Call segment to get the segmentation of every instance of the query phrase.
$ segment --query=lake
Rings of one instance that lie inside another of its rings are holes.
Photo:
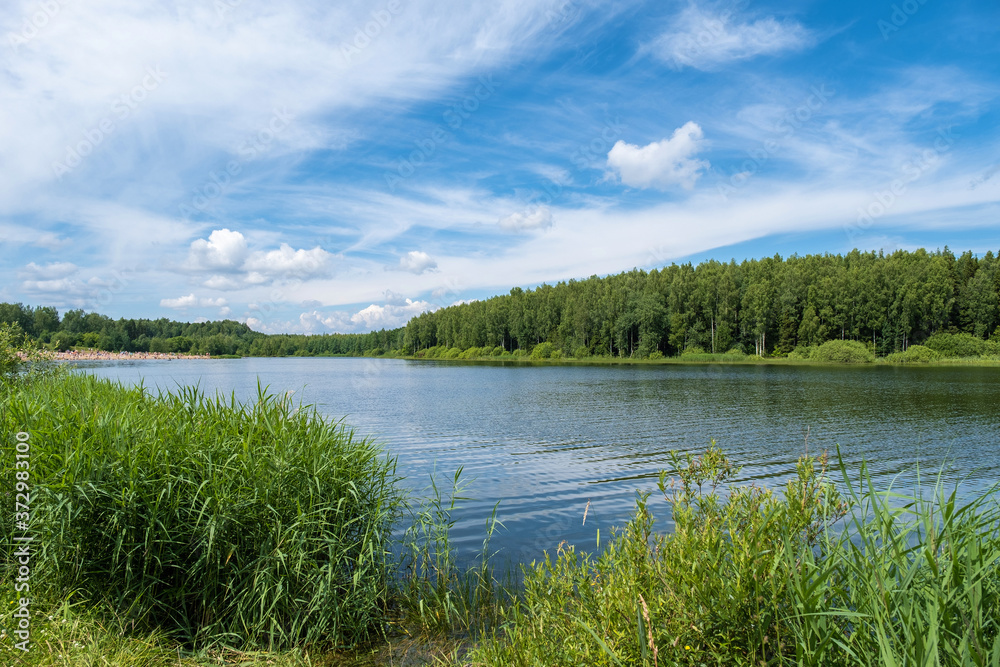
[[[723,365],[559,366],[495,365],[356,358],[250,358],[238,360],[193,360],[79,363],[80,368],[95,375],[167,390],[188,383],[248,400],[256,396],[258,379],[275,394],[295,390],[294,397],[378,440],[397,460],[409,488],[423,490],[435,470],[445,490],[459,465],[469,485],[453,536],[463,557],[479,550],[486,522],[495,503],[505,528],[493,538],[503,557],[527,563],[564,540],[591,549],[599,527],[604,540],[611,526],[626,523],[638,490],[654,491],[658,470],[669,467],[668,451],[702,451],[713,438],[742,469],[740,479],[770,486],[784,483],[802,452],[834,451],[838,444],[851,471],[865,459],[880,487],[911,486],[918,470],[929,479],[944,467],[946,478],[970,493],[996,482],[1000,469],[1000,369],[969,367],[944,368]],[[663,502],[652,504],[663,528],[670,513]]]

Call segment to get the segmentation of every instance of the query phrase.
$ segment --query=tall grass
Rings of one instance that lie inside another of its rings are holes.
[[[61,375],[2,390],[2,421],[5,440],[20,430],[32,435],[33,530],[39,550],[31,585],[60,600],[74,592],[91,601],[106,603],[135,625],[160,631],[185,645],[278,648],[304,644],[353,645],[380,634],[389,592],[391,531],[403,502],[396,488],[395,464],[372,441],[359,439],[343,425],[326,423],[313,409],[297,408],[258,387],[258,400],[251,405],[205,396],[193,388],[154,397],[142,388],[127,388],[86,376]],[[3,561],[10,563],[11,513],[0,512],[4,541]],[[0,475],[13,480],[12,460],[5,456]]]
[[[648,495],[639,495],[635,516],[596,556],[565,546],[528,569],[522,602],[508,609],[503,627],[473,655],[473,664],[492,665],[954,665],[997,666],[1000,662],[1000,544],[995,490],[964,504],[938,480],[933,497],[925,500],[919,488],[910,496],[875,490],[865,470],[859,483],[851,479],[841,461],[842,484],[834,485],[828,477],[825,458],[804,457],[783,493],[753,486],[730,486],[738,470],[714,446],[699,457],[675,457],[674,483],[662,474],[659,486],[676,522],[672,534],[656,534]]]
[[[455,523],[453,514],[461,502],[469,499],[463,495],[468,484],[460,478],[464,469],[460,467],[453,475],[451,493],[446,497],[434,474],[421,502],[410,505],[402,538],[396,593],[395,597],[400,607],[402,621],[429,635],[477,634],[494,626],[504,606],[510,603],[517,593],[511,576],[497,577],[494,552],[489,549],[493,533],[503,524],[497,519],[497,502],[486,522],[482,547],[473,564],[463,566],[456,557],[456,552],[451,543],[451,531]]]

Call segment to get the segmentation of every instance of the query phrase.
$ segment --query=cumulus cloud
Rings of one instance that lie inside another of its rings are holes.
[[[703,131],[697,123],[690,121],[674,131],[671,137],[642,147],[619,140],[608,154],[607,163],[625,185],[641,188],[666,188],[678,185],[691,190],[703,170],[709,167],[709,162],[693,158],[695,154],[704,148]]]
[[[173,309],[183,309],[195,307],[224,307],[228,304],[225,298],[197,298],[193,293],[188,295],[176,298],[165,298],[160,300],[160,306]]]
[[[400,258],[399,266],[402,270],[414,273],[419,274],[437,267],[437,262],[426,253],[422,251],[410,251],[404,256]]]
[[[686,66],[704,70],[715,69],[726,63],[749,59],[757,56],[801,49],[812,41],[809,31],[800,24],[793,21],[781,22],[772,17],[742,23],[734,20],[731,12],[713,13],[691,4],[677,16],[668,30],[649,47],[655,55],[679,68]]]
[[[190,267],[205,270],[239,270],[245,262],[249,252],[246,240],[242,233],[225,228],[212,232],[207,240],[203,239],[198,239],[191,243],[188,263]]]
[[[306,279],[324,274],[328,269],[332,255],[318,246],[310,250],[293,248],[284,242],[275,250],[259,250],[251,251],[244,235],[238,231],[222,229],[213,231],[207,239],[198,239],[191,243],[185,268],[193,272],[211,274],[201,282],[205,287],[222,290],[233,290],[255,285],[262,285],[281,279]]]
[[[510,231],[524,231],[538,229],[544,229],[552,226],[553,218],[551,211],[547,206],[537,206],[521,212],[516,212],[500,219],[498,223],[501,228]]]
[[[281,275],[302,278],[310,277],[323,271],[327,266],[330,256],[328,252],[319,247],[308,250],[301,249],[295,250],[286,243],[282,243],[278,250],[263,252],[254,252],[245,263],[245,269],[267,276]]]

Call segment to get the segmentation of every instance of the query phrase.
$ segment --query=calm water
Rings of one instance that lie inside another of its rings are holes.
[[[486,520],[499,499],[498,515],[506,527],[492,543],[514,560],[529,561],[563,541],[592,547],[598,526],[606,537],[609,527],[626,522],[638,489],[654,490],[657,471],[668,466],[668,450],[702,450],[713,438],[743,469],[742,478],[773,486],[786,480],[806,446],[813,452],[839,446],[853,469],[864,458],[881,483],[910,484],[917,469],[934,474],[945,464],[948,476],[970,491],[994,483],[1000,474],[1000,368],[858,368],[731,366],[514,367],[371,359],[268,359],[116,362],[79,364],[92,374],[168,390],[180,384],[198,384],[207,392],[224,391],[246,400],[256,395],[257,378],[275,393],[296,390],[295,398],[316,405],[322,413],[347,420],[359,433],[372,435],[399,459],[399,469],[413,489],[423,489],[435,469],[447,488],[455,469],[464,465],[464,478],[474,478],[454,534],[464,555],[479,549]],[[666,506],[654,506],[665,520]],[[586,525],[581,522],[589,501]]]

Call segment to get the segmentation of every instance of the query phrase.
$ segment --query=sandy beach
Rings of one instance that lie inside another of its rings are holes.
[[[80,351],[73,350],[64,352],[52,352],[48,353],[49,358],[57,360],[79,361],[84,360],[98,360],[102,361],[113,360],[123,360],[127,361],[138,360],[166,360],[189,359],[210,359],[211,355],[196,355],[173,353],[143,352],[109,352],[96,350]]]

